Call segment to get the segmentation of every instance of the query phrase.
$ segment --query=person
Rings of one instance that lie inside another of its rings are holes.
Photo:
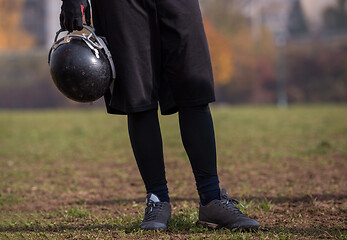
[[[230,229],[254,229],[259,227],[259,223],[247,217],[234,204],[240,203],[228,196],[225,189],[220,189],[217,171],[215,137],[212,117],[210,112],[209,103],[215,101],[213,78],[210,56],[198,0],[91,0],[91,8],[88,0],[62,0],[60,19],[62,29],[70,31],[82,29],[83,17],[90,26],[90,7],[92,10],[94,27],[97,35],[106,37],[116,66],[117,76],[112,93],[104,95],[108,114],[127,114],[129,136],[134,155],[147,192],[145,215],[140,227],[145,230],[156,229],[166,229],[171,215],[171,208],[165,173],[162,139],[158,116],[158,104],[163,115],[178,113],[181,137],[193,171],[200,200],[199,215],[199,223],[205,226],[215,228],[224,227]]]

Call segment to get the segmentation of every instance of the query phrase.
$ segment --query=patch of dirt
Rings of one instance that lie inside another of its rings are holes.
[[[331,159],[331,163],[323,165],[318,162],[301,162],[297,159],[282,159],[280,164],[275,166],[271,165],[254,166],[250,164],[236,166],[231,170],[223,169],[224,162],[220,168],[220,176],[223,185],[230,189],[233,197],[238,198],[246,202],[252,202],[256,206],[265,201],[269,206],[267,210],[256,207],[247,211],[250,216],[261,223],[263,232],[270,231],[275,233],[286,232],[303,237],[311,235],[315,238],[328,238],[335,235],[340,231],[346,232],[347,212],[346,174],[347,164],[343,157],[338,156]],[[25,201],[9,206],[1,206],[1,212],[23,212],[54,211],[64,207],[80,205],[88,209],[94,214],[108,215],[135,214],[143,211],[144,205],[145,190],[135,162],[118,164],[111,161],[98,163],[88,164],[77,162],[70,165],[70,170],[65,175],[57,171],[62,166],[57,166],[56,171],[43,173],[34,179],[32,188],[20,192]],[[198,197],[195,190],[195,185],[189,163],[175,158],[168,158],[167,163],[169,188],[173,193],[172,201],[174,212],[184,208],[188,202],[190,206],[196,206],[196,212],[198,207]],[[246,185],[239,185],[239,183],[246,183]]]

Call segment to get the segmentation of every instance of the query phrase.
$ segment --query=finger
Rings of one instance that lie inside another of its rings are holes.
[[[74,30],[78,30],[79,31],[83,29],[83,21],[81,17],[77,18],[76,17],[73,21],[73,28]]]
[[[89,27],[91,24],[91,16],[90,5],[88,1],[87,2],[87,6],[84,10],[84,14],[86,23]]]
[[[64,13],[65,12],[61,12],[60,17],[60,25],[62,30],[66,30],[65,24]]]
[[[74,31],[73,30],[73,22],[71,18],[65,18],[65,26],[66,30],[68,30],[70,32]]]

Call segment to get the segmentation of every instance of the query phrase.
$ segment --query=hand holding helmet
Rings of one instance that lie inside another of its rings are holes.
[[[83,28],[83,17],[84,17],[87,25],[90,25],[91,23],[90,5],[88,0],[62,0],[63,2],[61,9],[60,20],[60,24],[62,29],[71,32],[74,30],[82,30]]]

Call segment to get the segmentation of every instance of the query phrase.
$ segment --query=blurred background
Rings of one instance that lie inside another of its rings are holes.
[[[212,58],[216,85],[218,103],[243,104],[278,104],[281,108],[293,103],[338,102],[347,102],[347,0],[200,0]],[[72,102],[60,94],[50,78],[47,60],[47,54],[59,25],[60,0],[0,0],[0,108],[26,108],[77,107],[85,105]],[[103,104],[101,100],[93,104],[98,106]]]

